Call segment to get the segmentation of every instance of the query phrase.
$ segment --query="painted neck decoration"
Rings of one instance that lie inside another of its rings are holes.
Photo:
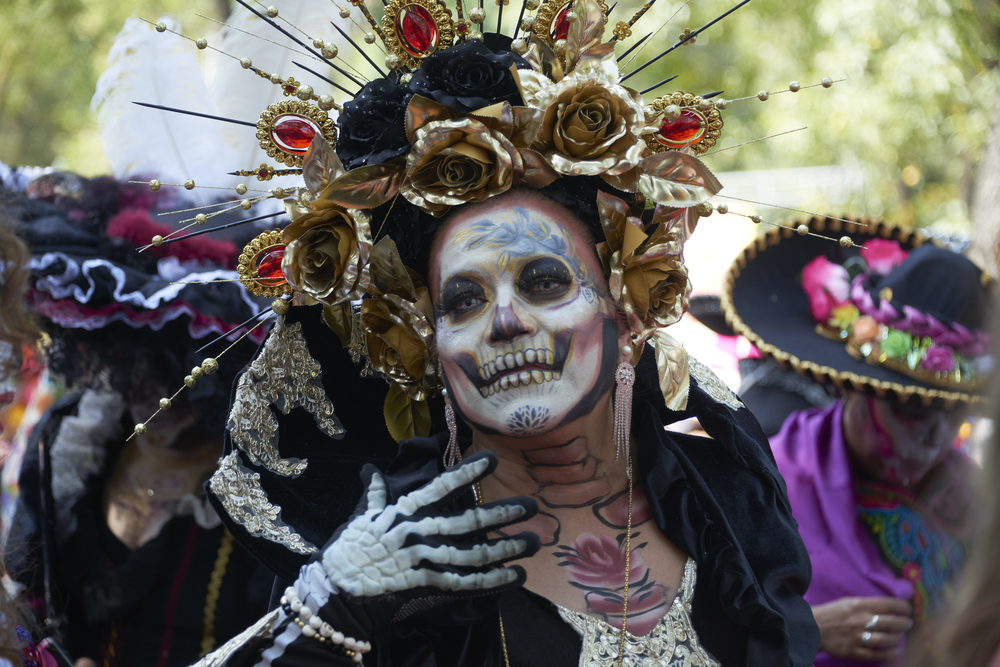
[[[810,313],[817,322],[816,331],[825,337],[844,342],[849,353],[854,357],[899,373],[918,381],[940,388],[976,391],[985,385],[992,367],[989,338],[986,332],[968,329],[957,323],[945,324],[933,316],[904,304],[900,309],[892,305],[892,292],[888,287],[880,291],[877,301],[866,288],[873,273],[885,275],[902,263],[909,255],[896,241],[873,239],[861,251],[861,261],[850,267],[834,264],[821,255],[812,261],[802,271],[801,282],[810,302]]]

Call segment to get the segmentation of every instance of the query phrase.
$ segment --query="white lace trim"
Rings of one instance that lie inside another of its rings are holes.
[[[107,443],[121,433],[120,421],[126,407],[124,400],[118,392],[105,389],[92,389],[84,392],[78,402],[77,415],[63,418],[57,435],[50,448],[52,475],[51,485],[56,512],[56,532],[57,544],[61,545],[76,530],[73,507],[78,499],[85,493],[87,479],[101,470],[105,461]]]

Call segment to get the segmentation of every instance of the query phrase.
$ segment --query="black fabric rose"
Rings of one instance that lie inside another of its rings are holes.
[[[434,100],[461,115],[497,103],[506,101],[515,106],[524,105],[510,68],[512,64],[521,69],[530,67],[523,59],[508,51],[494,52],[479,41],[469,41],[443,51],[437,52],[426,58],[409,83],[409,87],[412,92]]]
[[[405,154],[409,146],[405,132],[405,110],[411,94],[407,87],[395,84],[385,79],[378,79],[364,86],[354,99],[345,103],[337,122],[339,130],[336,151],[346,169],[369,165],[376,165]]]

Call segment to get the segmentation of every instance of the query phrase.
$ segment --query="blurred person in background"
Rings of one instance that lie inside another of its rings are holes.
[[[41,334],[36,323],[24,306],[23,299],[30,273],[27,267],[30,253],[6,218],[0,216],[0,382],[4,388],[0,393],[0,408],[12,402],[14,392],[6,389],[6,382],[19,371],[22,361],[22,350],[33,347]],[[0,667],[48,667],[56,663],[45,649],[36,647],[26,626],[30,627],[26,612],[9,591],[15,589],[0,557],[0,577],[3,583],[0,587]]]
[[[731,271],[731,288],[724,301],[735,329],[778,362],[840,388],[841,398],[828,406],[793,412],[770,442],[813,566],[813,579],[807,594],[822,635],[818,666],[870,664],[892,660],[901,652],[907,632],[940,616],[953,600],[955,583],[966,562],[979,505],[968,487],[978,472],[973,462],[954,443],[970,409],[980,405],[992,366],[986,329],[992,296],[981,271],[965,257],[937,246],[910,230],[873,222],[867,226],[814,218],[804,230],[820,233],[849,233],[839,247],[807,235],[771,234],[764,249],[740,268],[739,260]]]
[[[974,545],[950,610],[937,626],[929,629],[925,639],[927,650],[915,656],[907,663],[915,667],[1000,667],[1000,570],[997,566],[997,558],[1000,553],[1000,483],[1000,432],[994,428],[993,436],[984,448],[983,472],[976,487],[982,506],[981,520],[976,528]],[[993,406],[991,412],[995,425],[1000,417],[999,388],[994,378]],[[994,336],[998,330],[994,323]]]
[[[231,243],[200,238],[136,253],[137,247],[170,228],[152,221],[149,209],[157,203],[149,190],[104,178],[87,180],[71,174],[50,174],[30,184],[23,195],[5,192],[6,211],[31,249],[31,278],[25,299],[51,341],[45,355],[51,370],[64,376],[72,391],[55,403],[34,428],[20,473],[21,494],[7,546],[10,570],[26,589],[25,598],[49,634],[55,635],[72,658],[88,658],[105,665],[186,666],[233,635],[266,608],[272,577],[232,540],[203,495],[202,484],[214,471],[220,453],[230,385],[253,349],[247,340],[209,366],[201,361],[229,344],[223,341],[203,354],[196,349],[259,312],[259,306],[233,280],[237,275],[226,266],[237,254]]]

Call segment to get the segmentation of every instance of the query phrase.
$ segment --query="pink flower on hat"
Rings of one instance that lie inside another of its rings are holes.
[[[848,302],[850,291],[850,279],[847,270],[842,266],[833,263],[822,256],[818,256],[803,268],[801,276],[802,286],[810,302],[810,313],[816,321],[825,324],[829,319],[834,308]]]
[[[953,352],[951,348],[939,346],[933,346],[927,349],[922,364],[925,369],[935,373],[940,372],[951,372],[955,367],[955,361]]]
[[[872,272],[882,275],[886,275],[908,258],[909,252],[902,249],[897,241],[882,239],[873,239],[865,242],[865,247],[860,249],[860,254]]]

